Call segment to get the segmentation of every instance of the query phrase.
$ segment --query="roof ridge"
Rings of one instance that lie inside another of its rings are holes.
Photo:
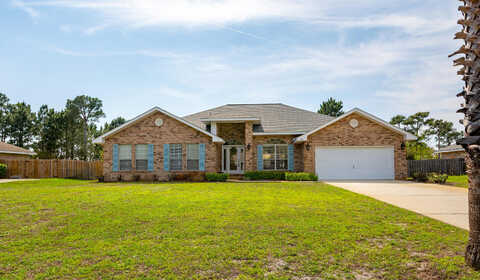
[[[282,103],[229,103],[231,104],[226,104],[223,106],[234,106],[255,105],[286,105]]]
[[[187,118],[203,113],[211,111],[227,106],[228,105],[222,105],[220,106],[219,106],[212,108],[201,111],[187,115],[181,117],[183,118]]]
[[[294,108],[294,109],[310,113],[322,116],[328,117],[334,119],[334,117],[327,115],[312,111],[297,107],[291,106],[292,105],[282,104],[283,105],[287,107]]]

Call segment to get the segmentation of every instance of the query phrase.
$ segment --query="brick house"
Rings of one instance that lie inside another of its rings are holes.
[[[2,142],[0,142],[0,160],[14,160],[29,159],[33,156],[37,154],[36,153],[20,147],[6,143]]]
[[[354,109],[337,118],[327,116],[282,104],[229,104],[180,118],[156,106],[123,125],[97,138],[94,142],[104,146],[104,177],[106,181],[142,179],[143,180],[167,180],[171,174],[181,174],[211,172],[223,172],[231,174],[242,174],[246,171],[284,171],[316,173],[320,179],[405,179],[407,175],[407,167],[405,141],[415,140],[414,136],[360,109]]]
[[[443,147],[434,153],[438,155],[439,159],[448,159],[465,158],[466,154],[466,153],[463,147],[459,145],[450,145],[452,146]]]

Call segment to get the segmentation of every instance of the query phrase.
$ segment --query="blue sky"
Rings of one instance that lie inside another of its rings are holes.
[[[154,106],[159,106],[177,115],[184,115],[227,103],[247,103],[280,102],[311,110],[318,109],[320,102],[330,97],[344,100],[346,110],[359,107],[387,120],[395,114],[409,114],[419,111],[431,111],[434,117],[447,119],[456,123],[460,116],[454,113],[461,102],[454,95],[460,91],[462,84],[447,55],[455,50],[461,42],[451,40],[457,29],[457,1],[419,0],[290,0],[177,0],[173,1],[151,0],[5,0],[0,2],[0,92],[6,93],[13,102],[26,101],[36,110],[44,103],[61,110],[66,100],[82,93],[103,99],[107,120],[120,116],[131,118]]]

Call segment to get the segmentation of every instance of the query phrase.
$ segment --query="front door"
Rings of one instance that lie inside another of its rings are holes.
[[[244,172],[244,146],[238,145],[224,145],[222,153],[222,171],[226,173],[236,174],[240,174]]]

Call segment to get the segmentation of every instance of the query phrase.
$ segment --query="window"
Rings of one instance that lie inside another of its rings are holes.
[[[274,144],[272,145],[264,145],[263,150],[263,170],[288,170],[288,145],[282,144]]]
[[[120,171],[128,171],[132,169],[132,157],[131,150],[132,146],[130,145],[119,145],[119,163]]]
[[[263,151],[263,166],[264,170],[275,170],[275,147],[274,145],[270,145],[268,146],[264,146]]]
[[[199,170],[199,163],[200,159],[199,146],[198,144],[188,144],[187,147],[187,170]]]
[[[170,144],[170,170],[175,171],[182,170],[182,144]]]
[[[136,170],[142,171],[146,171],[148,168],[148,145],[144,145],[143,144],[139,145],[136,145],[135,148],[135,154],[136,160],[135,162]]]
[[[211,124],[207,124],[206,127],[206,131],[211,132]]]

